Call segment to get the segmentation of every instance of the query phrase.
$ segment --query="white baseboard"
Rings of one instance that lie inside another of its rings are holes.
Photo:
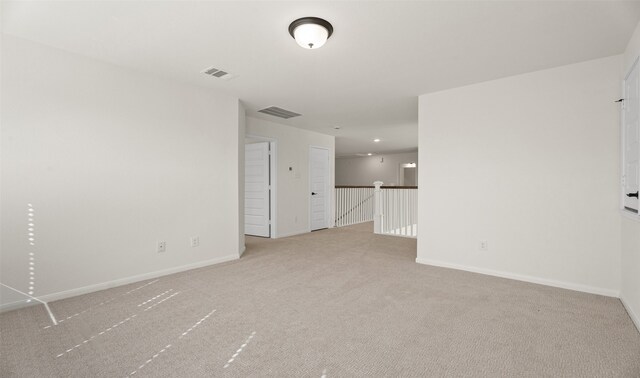
[[[0,313],[6,312],[26,307],[35,305],[39,305],[41,303],[34,301],[30,302],[26,302],[26,298],[25,300],[23,300],[2,304],[0,304]]]
[[[619,292],[614,290],[601,288],[578,284],[530,276],[475,267],[455,264],[435,260],[420,258],[416,258],[416,262],[422,264],[459,270],[482,274],[532,283],[571,290],[611,297],[619,298]]]
[[[48,302],[64,299],[111,288],[141,281],[155,278],[211,265],[236,260],[240,257],[237,255],[229,255],[213,259],[206,260],[194,263],[142,274],[119,279],[86,286],[40,296],[36,297],[41,301]],[[25,301],[21,301],[0,305],[0,312],[8,311],[12,309],[23,307],[18,304]]]
[[[635,325],[638,331],[639,333],[640,331],[640,315],[634,312],[625,299],[623,295],[622,296],[621,294],[620,299],[624,307]]]

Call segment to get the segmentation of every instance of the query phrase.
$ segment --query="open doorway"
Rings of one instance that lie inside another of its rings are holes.
[[[401,171],[399,176],[401,177],[400,184],[402,186],[411,186],[409,187],[417,186],[418,179],[417,174],[417,164],[415,163],[400,164],[400,169]]]

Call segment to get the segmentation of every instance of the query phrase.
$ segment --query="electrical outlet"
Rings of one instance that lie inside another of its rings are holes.
[[[190,240],[191,247],[198,247],[199,245],[199,236],[194,236],[196,237],[192,237]]]
[[[487,251],[488,249],[488,242],[485,240],[483,240],[479,242],[479,250],[483,251]]]
[[[157,253],[162,253],[166,252],[166,241],[158,241],[157,244]]]

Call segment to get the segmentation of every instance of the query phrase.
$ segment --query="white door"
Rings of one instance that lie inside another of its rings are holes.
[[[627,209],[638,212],[639,206],[638,192],[640,185],[640,96],[639,65],[637,62],[628,75],[625,80],[624,88],[625,92],[623,110],[624,143],[623,150],[624,173],[623,196],[623,206]]]
[[[328,228],[329,224],[329,206],[331,197],[329,187],[329,150],[321,148],[310,147],[310,187],[311,191],[310,196],[310,223],[312,231],[320,229]]]
[[[264,237],[270,237],[270,175],[269,142],[260,142],[262,143],[245,144],[245,234]]]

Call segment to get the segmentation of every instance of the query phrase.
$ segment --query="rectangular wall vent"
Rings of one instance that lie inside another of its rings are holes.
[[[281,118],[286,119],[299,116],[302,114],[300,114],[283,109],[278,107],[273,106],[257,111],[259,112]]]
[[[210,67],[200,72],[206,75],[227,80],[234,78],[236,76],[229,73],[228,72],[218,68]]]

